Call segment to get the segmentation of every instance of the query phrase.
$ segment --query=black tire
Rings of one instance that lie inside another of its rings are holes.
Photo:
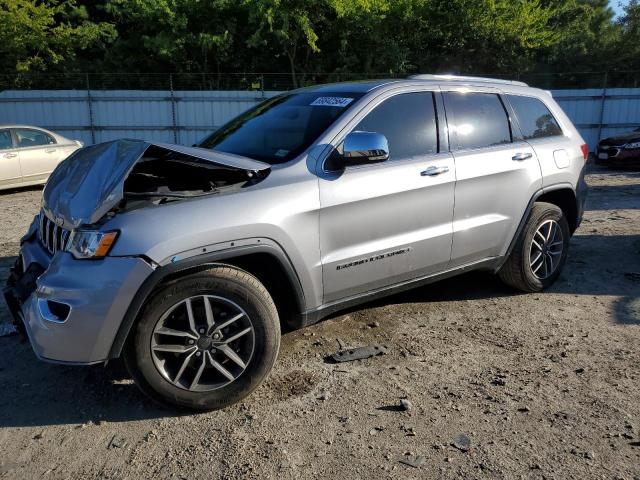
[[[566,260],[569,246],[570,232],[568,223],[562,210],[555,205],[543,202],[539,202],[534,204],[526,224],[517,241],[509,257],[498,273],[501,280],[506,284],[512,287],[525,292],[539,292],[550,286],[558,277]],[[556,221],[562,234],[562,252],[553,272],[547,278],[539,278],[530,264],[532,243],[534,236],[539,227],[549,220]]]
[[[159,288],[145,306],[137,322],[132,329],[124,353],[125,363],[136,384],[151,399],[165,407],[201,411],[221,409],[242,400],[261,384],[275,363],[280,345],[280,324],[276,308],[267,290],[254,276],[238,268],[227,266],[219,266],[181,278]],[[208,391],[193,391],[177,386],[164,376],[154,362],[151,345],[154,329],[164,314],[181,301],[199,295],[213,295],[227,299],[243,309],[253,328],[252,356],[239,376],[228,384],[217,389]]]

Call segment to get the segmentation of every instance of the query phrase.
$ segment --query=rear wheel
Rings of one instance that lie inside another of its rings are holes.
[[[161,288],[145,307],[125,350],[125,361],[130,372],[139,387],[155,401],[168,406],[198,410],[209,410],[223,408],[242,399],[251,393],[266,377],[276,360],[280,341],[280,325],[275,305],[263,285],[249,273],[233,267],[217,267],[179,279]]]
[[[524,228],[511,254],[499,272],[502,281],[515,288],[528,292],[535,292],[543,290],[549,286],[557,279],[566,260],[569,246],[570,232],[568,223],[561,209],[555,205],[541,202],[534,205]]]

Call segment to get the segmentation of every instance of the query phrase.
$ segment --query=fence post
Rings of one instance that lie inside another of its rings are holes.
[[[601,135],[603,126],[606,97],[607,90],[608,76],[608,71],[605,71],[604,75],[604,79],[603,83],[601,100],[599,120],[598,129],[597,143],[599,143],[601,139]]]
[[[170,88],[170,94],[172,117],[172,124],[174,143],[177,144],[179,143],[178,134],[178,130],[176,112],[176,100],[174,92],[173,80],[173,76],[170,72],[169,78]]]
[[[91,134],[92,144],[96,143],[94,118],[92,98],[89,79],[89,75],[87,72],[85,75],[87,94],[88,109],[89,121],[89,125]]]

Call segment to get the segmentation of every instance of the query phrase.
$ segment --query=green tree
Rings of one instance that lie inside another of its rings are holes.
[[[552,74],[562,81],[570,81],[570,75],[563,75],[562,72],[589,71],[602,72],[614,67],[616,61],[615,49],[614,45],[619,34],[619,30],[613,21],[614,13],[609,7],[607,0],[554,0],[556,12],[551,21],[552,28],[560,34],[558,42],[547,49],[543,49],[538,56],[538,64],[535,71]],[[595,75],[591,80],[595,83],[589,86],[600,87],[604,78]],[[580,82],[587,80],[583,78],[573,80]],[[552,87],[553,83],[547,85]]]
[[[256,54],[268,50],[269,43],[275,45],[279,54],[283,54],[288,61],[293,87],[297,86],[297,67],[300,55],[308,60],[310,55],[321,52],[318,46],[318,26],[324,22],[326,13],[326,1],[322,0],[245,0],[244,5],[250,9],[250,19],[256,28],[254,33],[250,36],[248,44],[259,49]]]
[[[617,24],[620,29],[620,35],[616,48],[618,55],[619,68],[622,70],[640,70],[640,0],[631,0],[624,9],[624,13]]]
[[[53,71],[62,69],[73,68],[77,55],[82,51],[94,45],[106,45],[115,37],[114,25],[107,23],[95,23],[89,19],[85,8],[76,4],[74,0],[65,0],[44,2],[33,0],[0,0],[0,68],[4,71],[26,72],[41,71]]]

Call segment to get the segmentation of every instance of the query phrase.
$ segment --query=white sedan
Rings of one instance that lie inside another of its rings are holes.
[[[75,151],[83,146],[83,143],[77,140],[71,140],[53,132],[37,127],[18,125],[0,125],[0,190],[15,187],[44,184],[55,167]]]

